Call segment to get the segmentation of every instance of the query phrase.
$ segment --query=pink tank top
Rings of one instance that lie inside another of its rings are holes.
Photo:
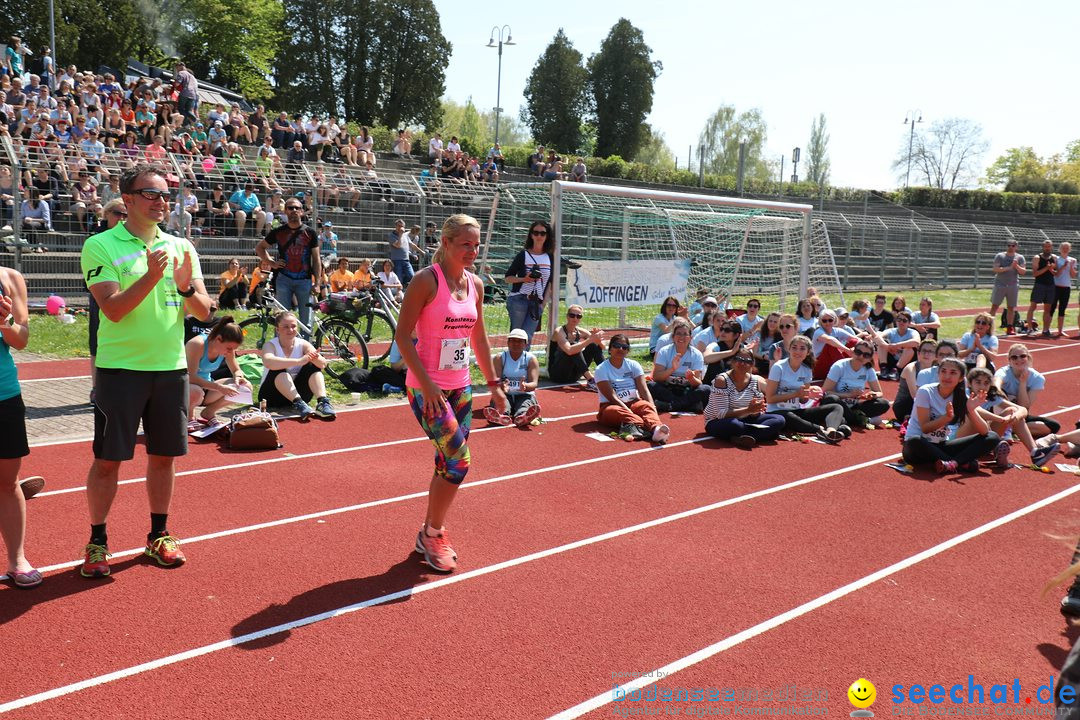
[[[466,300],[458,300],[453,297],[440,265],[436,263],[431,266],[436,276],[438,286],[436,297],[422,309],[416,325],[417,337],[416,349],[423,367],[435,383],[443,390],[451,390],[461,388],[471,384],[469,365],[470,337],[477,318],[475,283],[474,276],[466,270],[465,275],[468,282],[468,295]],[[415,388],[422,387],[410,370],[406,378],[406,385]]]

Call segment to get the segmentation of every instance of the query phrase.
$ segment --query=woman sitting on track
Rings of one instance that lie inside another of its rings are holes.
[[[518,427],[525,427],[540,417],[541,411],[535,392],[539,379],[539,365],[536,356],[527,350],[529,339],[528,335],[524,329],[518,328],[510,331],[507,338],[508,349],[493,358],[494,374],[499,378],[508,402],[507,412],[499,412],[493,403],[484,408],[484,415],[489,423],[507,426],[513,424]]]
[[[692,333],[692,345],[702,353],[706,352],[709,345],[720,341],[722,329],[727,321],[727,317],[723,312],[715,311],[706,311],[703,321],[703,325]]]
[[[712,384],[709,402],[705,410],[705,431],[713,437],[729,440],[738,447],[751,448],[762,442],[776,440],[785,424],[783,416],[766,412],[766,400],[763,392],[766,383],[764,379],[752,373],[754,362],[752,353],[745,348],[734,354],[731,371],[718,376]]]
[[[706,385],[711,384],[712,380],[720,374],[730,368],[731,359],[740,349],[744,347],[752,353],[757,344],[757,340],[753,339],[744,346],[741,337],[741,329],[738,323],[733,320],[723,320],[719,333],[718,341],[709,344],[703,353],[704,362],[707,366],[704,379]]]
[[[702,412],[709,398],[709,390],[702,387],[705,363],[702,353],[690,345],[692,324],[684,318],[674,318],[671,326],[672,343],[657,351],[652,375],[654,379],[647,384],[658,412]]]
[[[966,394],[963,378],[966,368],[960,360],[949,358],[939,364],[939,381],[919,388],[915,399],[914,410],[909,420],[903,446],[904,462],[914,466],[933,463],[938,473],[977,472],[979,468],[978,458],[994,450],[1001,440],[977,410],[986,400],[986,392]],[[951,425],[957,425],[965,418],[971,421],[970,427],[974,434],[963,438],[949,439]]]
[[[872,367],[873,345],[867,341],[859,341],[852,349],[853,357],[837,361],[830,369],[823,386],[825,403],[840,403],[844,408],[845,424],[851,427],[865,428],[869,422],[874,422],[889,409],[889,402],[883,397],[876,373]]]
[[[826,378],[832,365],[841,359],[852,355],[852,348],[859,339],[850,331],[838,325],[836,313],[827,309],[818,316],[819,327],[813,334],[813,353],[816,359],[814,369],[814,379],[821,380]]]
[[[1010,430],[1018,437],[1029,452],[1031,463],[1038,466],[1044,465],[1057,451],[1060,445],[1055,441],[1046,442],[1042,447],[1036,445],[1026,421],[1027,417],[1026,409],[1007,400],[992,383],[993,375],[984,368],[974,368],[969,371],[966,378],[968,387],[972,393],[986,393],[987,400],[978,410],[979,415],[990,425],[991,429],[1002,437]],[[1010,443],[1003,438],[994,450],[997,466],[1003,468],[1010,467],[1009,459]],[[972,421],[966,417],[955,436],[961,438],[976,434]]]
[[[1052,419],[1032,414],[1033,407],[1040,393],[1045,387],[1045,377],[1033,368],[1031,354],[1024,344],[1015,344],[1009,349],[1007,366],[998,369],[994,376],[994,385],[1011,401],[1016,403],[1028,411],[1027,422],[1033,435],[1037,437],[1059,432],[1060,424]]]
[[[768,355],[771,365],[789,356],[790,343],[794,338],[799,336],[797,319],[795,315],[788,313],[781,315],[778,321],[777,328],[781,337],[780,341],[774,344]]]
[[[932,309],[933,306],[932,301],[929,297],[924,297],[920,300],[918,312],[912,313],[911,318],[911,326],[922,335],[923,338],[932,338],[936,340],[938,337],[938,331],[941,326],[940,318]]]
[[[910,309],[906,306],[906,300],[903,295],[898,295],[892,299],[890,308],[895,320],[895,316],[900,312],[907,312],[910,316],[912,313]]]
[[[311,344],[298,336],[298,320],[292,312],[280,312],[275,317],[276,336],[267,342],[260,351],[264,367],[259,390],[258,399],[271,407],[291,406],[298,415],[300,420],[306,420],[312,413],[327,419],[335,418],[336,414],[326,394],[324,377],[322,371],[327,362]],[[318,398],[314,411],[308,404],[312,397]]]
[[[609,344],[609,358],[596,368],[595,376],[599,397],[598,423],[603,426],[618,428],[618,434],[626,440],[650,440],[659,444],[667,443],[670,433],[669,427],[661,422],[645,379],[644,371],[638,362],[627,357],[630,349],[629,338],[620,333],[613,336]]]
[[[472,385],[469,368],[471,349],[493,395],[496,412],[506,413],[508,403],[491,361],[491,354],[483,317],[484,282],[466,269],[476,261],[480,238],[480,224],[468,215],[454,214],[444,222],[440,242],[430,266],[417,273],[411,281],[400,312],[395,339],[407,367],[406,391],[413,414],[436,448],[435,467],[430,483],[425,521],[416,536],[414,548],[429,566],[442,573],[455,570],[458,558],[445,531],[446,516],[459,487],[469,469],[471,459],[468,440],[472,416]],[[415,330],[416,344],[411,341]]]
[[[958,357],[959,350],[957,344],[950,340],[943,340],[938,343],[935,349],[933,365],[918,372],[916,376],[915,383],[916,389],[925,385],[938,382],[938,364],[946,358],[953,357]]]
[[[796,311],[796,316],[799,327],[799,333],[812,337],[814,331],[818,326],[818,312],[814,304],[808,299],[801,299],[798,303]]]
[[[994,333],[993,318],[990,314],[983,312],[975,316],[972,330],[964,334],[958,342],[959,351],[958,356],[970,367],[986,367],[993,373],[994,365],[990,356],[998,350],[998,339]]]
[[[553,340],[549,343],[548,358],[548,371],[550,381],[558,383],[573,383],[584,377],[587,383],[586,388],[595,391],[595,380],[589,366],[603,363],[603,344],[604,332],[598,328],[588,331],[579,330],[579,326],[583,317],[583,308],[579,305],[572,305],[567,308],[566,323],[557,329]]]
[[[649,345],[650,354],[655,354],[657,347],[657,342],[661,335],[670,332],[672,320],[677,316],[687,317],[687,309],[683,307],[678,299],[669,295],[662,303],[659,313],[652,321]]]
[[[810,434],[833,444],[851,436],[851,428],[844,424],[844,407],[837,403],[822,403],[815,406],[806,404],[824,397],[822,388],[812,384],[812,370],[814,363],[811,341],[804,336],[797,336],[790,342],[789,357],[774,364],[769,372],[766,391],[767,409],[770,413],[775,413],[785,418],[785,429],[791,433]]]
[[[758,333],[758,346],[754,349],[755,363],[755,369],[759,375],[767,376],[771,364],[770,360],[773,347],[783,339],[779,329],[779,324],[781,313],[773,311],[769,313],[762,323]]]
[[[899,377],[897,392],[892,407],[893,413],[897,421],[903,422],[911,413],[914,403],[914,397],[918,389],[917,378],[920,371],[933,367],[935,363],[935,352],[938,344],[933,340],[923,340],[919,345],[913,361],[905,366]]]
[[[226,315],[218,319],[208,335],[198,334],[185,344],[189,379],[188,432],[197,431],[215,419],[216,412],[229,402],[229,397],[238,393],[238,386],[251,389],[251,385],[237,364],[235,351],[243,343],[243,331],[233,320],[232,316]],[[236,384],[232,385],[214,381],[210,378],[223,362],[227,364]],[[196,419],[195,410],[200,405],[204,406],[200,417]]]

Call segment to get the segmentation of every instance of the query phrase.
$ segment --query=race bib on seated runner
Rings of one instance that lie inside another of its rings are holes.
[[[441,345],[439,361],[439,370],[460,370],[466,368],[468,363],[468,338],[446,338],[441,340]]]
[[[509,392],[521,392],[521,380],[517,379],[510,379],[508,378],[505,380],[508,393]]]
[[[618,399],[624,402],[629,402],[638,399],[638,392],[635,386],[616,390],[615,394]]]

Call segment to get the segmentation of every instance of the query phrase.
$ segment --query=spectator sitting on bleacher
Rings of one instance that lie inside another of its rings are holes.
[[[210,195],[207,199],[205,208],[209,226],[216,234],[225,234],[228,227],[228,219],[233,215],[231,207],[223,191],[223,184],[215,183]]]
[[[441,161],[443,157],[443,144],[440,133],[436,132],[433,137],[429,141],[429,150],[428,154],[430,159],[434,161]]]
[[[144,143],[149,143],[155,135],[155,130],[157,123],[157,118],[156,114],[149,110],[145,101],[139,101],[134,117],[135,124],[142,136]]]
[[[328,280],[329,288],[330,292],[339,293],[348,291],[352,288],[354,281],[354,275],[349,269],[349,258],[339,258],[337,261],[337,268],[329,275]]]
[[[372,163],[369,159],[364,169],[360,174],[366,188],[372,191],[377,196],[380,201],[393,203],[392,191],[392,187],[387,181],[380,179],[374,171]]]
[[[96,187],[90,178],[89,172],[83,171],[78,174],[77,181],[71,186],[70,191],[72,202],[70,209],[75,216],[80,232],[84,229],[89,230],[92,223],[100,213],[102,205],[99,200]]]
[[[208,112],[207,119],[211,124],[222,123],[222,127],[227,127],[229,118],[224,106],[222,103],[217,103],[213,109]],[[228,134],[229,130],[225,130]]]
[[[119,146],[120,153],[128,160],[133,161],[138,157],[141,152],[137,142],[136,136],[134,132],[127,132],[124,137],[124,141]]]
[[[303,143],[299,140],[294,140],[287,156],[287,162],[291,164],[302,164],[306,159],[306,154],[303,147]]]
[[[538,146],[537,151],[528,157],[528,168],[531,173],[538,176],[543,172],[544,160],[544,146]]]
[[[204,155],[210,155],[209,144],[209,137],[202,122],[197,122],[191,136],[195,143],[197,154]]]
[[[160,135],[154,135],[150,144],[146,146],[144,153],[147,161],[151,163],[162,163],[166,161],[167,152],[164,146],[164,138]]]
[[[227,134],[223,128],[223,124],[220,120],[213,122],[208,133],[210,155],[211,154],[224,158],[226,150]]]
[[[357,165],[358,150],[354,143],[354,139],[350,134],[347,126],[344,126],[334,141],[335,147],[340,158],[346,165]]]
[[[228,268],[220,276],[220,288],[218,302],[220,307],[228,309],[241,309],[246,302],[248,293],[248,277],[238,258],[229,259]]]
[[[438,163],[433,163],[430,167],[426,167],[420,174],[418,179],[418,183],[422,191],[430,197],[433,205],[442,205],[441,186],[441,182],[439,179],[439,167]]]
[[[353,274],[353,288],[359,290],[367,290],[371,288],[372,277],[370,272],[371,262],[367,258],[363,258],[358,261],[358,268]]]
[[[348,174],[344,167],[339,167],[332,179],[333,184],[336,188],[338,192],[337,199],[338,205],[341,209],[352,211],[359,209],[359,203],[361,196],[361,189],[352,179]]]
[[[562,180],[566,179],[566,175],[562,170],[562,162],[557,160],[548,166],[547,167],[542,176],[545,181]]]
[[[582,157],[578,157],[576,162],[572,168],[569,177],[570,181],[581,182],[587,182],[587,169]]]
[[[272,142],[268,139],[270,138],[268,120],[265,114],[265,106],[261,104],[257,106],[256,111],[247,117],[247,124],[252,142],[254,144],[265,142],[272,147]]]
[[[248,118],[241,110],[239,104],[233,102],[228,116],[228,120],[231,131],[231,139],[236,142],[243,141],[249,145],[254,145],[252,135],[248,125]]]
[[[294,139],[291,125],[286,112],[281,112],[273,122],[271,127],[270,134],[273,145],[278,148],[282,149],[291,148]]]
[[[496,160],[489,156],[480,167],[480,179],[484,182],[497,183],[499,178],[499,169]]]
[[[392,151],[394,154],[405,157],[411,154],[411,133],[406,129],[399,129],[396,140],[393,146]]]
[[[255,233],[257,237],[262,235],[267,218],[255,193],[253,184],[247,182],[242,190],[237,190],[229,199],[230,204],[234,209],[234,215],[237,235],[243,235],[247,219],[252,217],[255,221]]]
[[[12,171],[9,165],[0,165],[0,222],[3,226],[4,231],[11,231],[14,211],[14,183]]]
[[[498,172],[503,172],[505,164],[505,159],[501,151],[501,145],[496,142],[487,152],[486,159],[494,163]]]
[[[49,205],[41,201],[35,188],[31,187],[26,191],[27,199],[22,202],[20,213],[23,230],[33,238],[33,242],[41,242],[39,234],[48,231],[52,231],[51,216]],[[38,252],[43,252],[45,248],[40,245],[34,249]],[[26,239],[30,241],[31,237]]]
[[[309,149],[313,160],[320,162],[325,162],[331,158],[331,151],[333,146],[328,134],[328,130],[326,125],[320,123],[313,132],[309,133]]]
[[[336,262],[338,258],[337,246],[338,242],[338,236],[333,230],[333,224],[330,220],[323,223],[318,237],[320,245],[320,255],[323,260],[325,265],[329,266]]]
[[[122,118],[119,110],[114,109],[109,112],[102,129],[102,136],[109,148],[114,148],[129,132],[127,123]]]
[[[366,165],[370,162],[373,166],[376,161],[373,147],[374,141],[366,126],[362,126],[359,133],[354,139],[354,145],[357,150],[357,163],[361,165]]]

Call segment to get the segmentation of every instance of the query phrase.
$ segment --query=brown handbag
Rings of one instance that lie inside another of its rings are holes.
[[[253,410],[234,416],[230,423],[229,448],[237,450],[268,450],[282,447],[279,436],[276,421],[266,410],[266,402],[262,401],[258,410]]]

